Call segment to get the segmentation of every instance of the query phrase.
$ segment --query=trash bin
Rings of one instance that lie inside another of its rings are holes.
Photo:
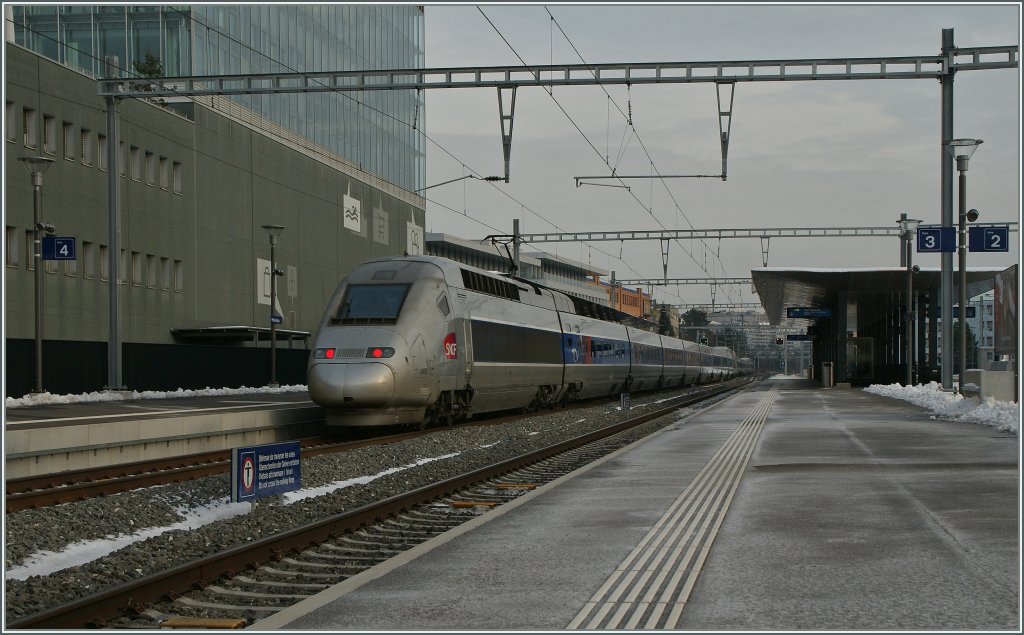
[[[827,388],[832,388],[835,384],[835,380],[833,370],[833,362],[822,362],[822,370],[821,377],[822,387]]]

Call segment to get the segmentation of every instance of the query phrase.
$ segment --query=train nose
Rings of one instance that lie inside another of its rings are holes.
[[[338,363],[322,363],[313,365],[308,376],[308,390],[313,401],[325,407],[366,407],[386,405],[394,393],[395,383],[394,373],[391,368],[385,364],[369,362],[352,364]]]

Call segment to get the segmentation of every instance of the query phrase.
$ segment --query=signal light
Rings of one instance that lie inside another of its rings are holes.
[[[394,348],[388,347],[372,347],[366,350],[366,358],[375,358],[373,359],[390,358],[395,354]]]
[[[337,353],[336,349],[332,348],[318,348],[314,350],[313,359],[333,359]]]

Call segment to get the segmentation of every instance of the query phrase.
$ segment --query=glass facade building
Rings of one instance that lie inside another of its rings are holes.
[[[75,5],[9,6],[15,42],[41,55],[97,78],[102,74],[104,57],[116,55],[124,76],[132,76],[149,54],[161,60],[163,76],[213,75],[424,68],[424,22],[422,8],[412,5],[240,5],[91,6]],[[412,193],[425,186],[424,100],[421,92],[411,90],[238,96],[230,98],[253,112],[256,116],[290,130],[335,155]]]

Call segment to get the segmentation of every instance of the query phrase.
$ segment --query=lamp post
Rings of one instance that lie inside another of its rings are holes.
[[[966,224],[968,220],[976,220],[978,215],[976,210],[967,211],[966,204],[966,175],[969,161],[978,147],[983,141],[979,139],[953,139],[947,143],[947,150],[956,160],[956,165],[959,176],[959,232],[958,243],[959,265],[959,305],[960,309],[959,322],[960,327],[959,340],[960,353],[959,368],[959,390],[963,391],[967,352],[966,321],[967,287],[967,237]]]
[[[902,214],[899,222],[905,257],[906,273],[906,291],[904,329],[905,351],[905,357],[907,365],[906,376],[906,386],[913,385],[913,340],[914,336],[913,295],[913,236],[921,220],[907,218],[907,214]]]
[[[42,197],[41,192],[44,172],[54,163],[53,159],[40,156],[36,157],[20,157],[30,174],[33,189],[34,231],[34,301],[35,323],[35,382],[34,393],[40,393],[45,392],[42,386],[42,341],[43,319],[42,307],[43,287],[41,243],[40,232],[45,230],[49,233],[53,233],[54,229],[52,225],[45,223],[42,219]]]
[[[262,225],[261,227],[268,233],[270,242],[271,262],[270,282],[271,286],[270,310],[271,318],[271,369],[268,387],[278,387],[279,385],[276,379],[276,327],[281,318],[276,311],[277,304],[276,299],[276,278],[284,273],[276,268],[275,250],[278,236],[285,228],[279,225]]]

